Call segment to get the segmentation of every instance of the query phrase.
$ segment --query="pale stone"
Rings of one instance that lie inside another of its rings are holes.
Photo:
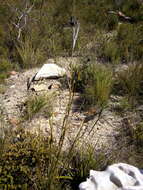
[[[11,75],[15,75],[19,73],[15,71],[14,71],[10,71],[9,74]]]
[[[133,166],[127,164],[121,163],[117,164],[115,164],[110,166],[104,171],[98,171],[90,170],[90,177],[84,182],[79,185],[79,189],[82,190],[143,190],[143,176],[140,172],[139,169]]]
[[[46,78],[51,78],[49,79],[55,78],[59,78],[65,75],[66,74],[66,70],[64,68],[57,66],[59,65],[53,64],[44,64],[40,70],[39,70],[34,79],[34,80],[38,80]]]
[[[35,86],[31,89],[33,89],[37,92],[40,91],[44,91],[48,90],[48,89],[47,85],[43,84],[39,84],[41,85],[33,85]]]

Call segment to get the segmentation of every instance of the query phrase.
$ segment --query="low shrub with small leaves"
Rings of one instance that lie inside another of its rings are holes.
[[[61,151],[59,155],[60,148],[51,138],[41,135],[36,136],[25,132],[19,128],[15,133],[11,132],[6,135],[4,139],[1,139],[0,144],[1,149],[0,150],[1,154],[0,161],[0,189],[4,190],[5,189],[17,190],[22,189],[28,190],[29,189],[38,190],[36,189],[47,190],[45,189],[56,190],[54,189],[61,190],[63,189],[68,190],[77,189],[80,182],[86,179],[89,174],[89,170],[92,168],[97,169],[101,169],[107,166],[109,162],[105,155],[104,151],[100,153],[96,154],[93,147],[87,145],[87,149],[80,147],[82,149],[74,149],[69,152],[68,150],[65,152]]]

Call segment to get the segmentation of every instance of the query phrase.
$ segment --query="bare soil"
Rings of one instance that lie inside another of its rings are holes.
[[[114,98],[114,99],[110,106],[102,112],[101,116],[99,117],[99,110],[94,109],[87,112],[81,110],[80,93],[75,93],[73,98],[73,102],[70,113],[68,117],[68,120],[65,143],[65,147],[73,143],[76,136],[81,129],[79,137],[82,143],[88,143],[93,145],[99,148],[103,146],[109,148],[113,148],[116,142],[116,138],[118,135],[119,129],[122,125],[122,118],[114,112],[112,110],[112,103],[116,104],[119,100]],[[30,95],[36,92],[27,91],[27,78],[35,75],[39,68],[36,68],[12,75],[7,79],[6,86],[6,90],[4,94],[0,94],[0,103],[3,114],[4,121],[7,123],[7,126],[12,126],[10,127],[15,128],[18,126],[22,116],[23,107],[22,107],[26,99]],[[57,143],[59,139],[62,132],[63,126],[63,122],[67,113],[67,106],[69,102],[69,95],[70,93],[68,88],[60,88],[60,82],[56,80],[51,80],[47,79],[47,80],[37,82],[32,85],[44,85],[48,86],[51,84],[55,84],[52,86],[55,86],[53,90],[57,93],[56,100],[54,100],[54,110],[53,117],[49,119],[45,118],[43,115],[37,114],[32,120],[24,121],[22,123],[22,127],[29,131],[33,133],[39,133],[40,130],[45,134],[50,135],[51,129],[51,122],[54,139]],[[71,60],[64,59],[60,59],[59,63],[67,69],[67,65],[71,64]],[[56,60],[49,60],[50,63]],[[76,60],[73,61],[76,62]]]

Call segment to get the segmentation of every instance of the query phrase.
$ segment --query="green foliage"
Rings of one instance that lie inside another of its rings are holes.
[[[103,66],[98,65],[94,65],[89,68],[89,76],[91,76],[91,78],[85,89],[85,97],[89,103],[96,104],[100,104],[98,105],[105,106],[107,104],[109,96],[111,91],[112,83],[112,72],[108,69]]]
[[[26,104],[24,112],[24,118],[27,119],[32,119],[35,115],[36,114],[40,112],[46,117],[50,117],[52,115],[53,111],[52,98],[55,96],[53,94],[53,97],[51,95],[43,94],[41,95],[35,95],[28,97],[25,103]]]
[[[108,68],[103,65],[98,64],[94,63],[83,63],[82,65],[73,69],[73,77],[72,77],[75,83],[75,88],[76,90],[80,90],[83,94],[83,96],[85,99],[87,105],[98,105],[102,107],[103,107],[107,104],[112,87],[112,73],[111,69]]]
[[[127,95],[129,100],[131,100],[131,103],[133,103],[135,99],[141,95],[142,93],[142,88],[141,88],[143,80],[143,65],[138,63],[136,64],[130,64],[127,69],[126,69],[122,71],[118,72],[116,80],[117,80],[118,86],[118,91],[122,91],[122,94]]]
[[[105,30],[112,30],[116,27],[118,19],[115,15],[108,15],[108,11],[114,9],[114,4],[115,4],[112,0],[112,2],[109,0],[91,1],[84,1],[79,0],[76,4],[76,10],[78,11],[75,11],[78,16],[82,22],[84,28],[90,30],[91,27],[94,26],[101,29],[101,28]],[[90,25],[90,28],[89,27]]]
[[[43,55],[40,49],[39,48],[35,49],[34,48],[32,45],[32,42],[28,39],[26,39],[20,46],[19,48],[17,45],[17,49],[20,59],[20,64],[22,68],[29,68],[37,66],[39,63],[40,65],[43,59],[42,55],[43,57]]]
[[[0,85],[0,94],[4,94],[6,90],[6,86],[2,85]]]
[[[12,66],[11,62],[7,59],[2,58],[0,61],[0,82],[3,82],[4,80],[5,79],[9,76],[8,71],[11,70]]]
[[[5,147],[0,159],[0,188],[3,189],[28,189],[30,188],[37,189],[37,185],[40,189],[47,189],[45,188],[48,183],[47,175],[50,168],[50,165],[54,157],[54,153],[55,149],[53,145],[51,150],[50,148],[50,143],[48,139],[40,137],[33,138],[33,136],[29,134],[25,134],[25,132],[23,131],[19,131],[19,135],[13,135],[12,138],[7,139],[4,145]]]
[[[80,151],[75,151],[75,153],[72,158],[71,163],[72,168],[74,168],[73,172],[71,174],[73,180],[71,182],[72,189],[78,189],[78,184],[86,179],[89,174],[90,169],[93,168],[97,170],[100,170],[104,168],[109,164],[109,160],[105,158],[105,154],[103,152],[95,153],[92,146],[88,145],[87,146],[86,150],[85,147],[83,149],[82,147]],[[110,160],[110,164],[112,161],[113,160]]]
[[[141,24],[120,23],[119,23],[117,29],[116,27],[116,35],[114,35],[115,32],[111,32],[111,35],[109,39],[107,37],[106,41],[103,41],[103,38],[105,37],[101,37],[103,42],[100,46],[103,47],[99,50],[100,52],[100,57],[101,57],[106,61],[114,63],[119,63],[124,61],[124,63],[131,62],[139,60],[142,60],[143,57],[142,56],[143,52],[142,43],[143,29]]]
[[[142,6],[139,2],[138,0],[133,0],[131,1],[127,0],[127,1],[122,3],[122,11],[129,15],[130,16],[132,16],[136,19],[138,19],[139,15],[142,14]]]
[[[103,56],[105,56],[105,59],[109,62],[113,62],[111,63],[116,64],[120,63],[120,58],[121,60],[120,56],[120,52],[118,47],[115,41],[108,41],[110,42],[106,43],[105,44]]]
[[[108,162],[108,160],[105,156],[104,152],[95,154],[94,149],[90,146],[87,145],[88,148],[86,150],[81,147],[81,149],[75,149],[75,146],[70,153],[68,151],[64,152],[62,151],[58,157],[60,147],[56,145],[52,139],[47,137],[38,135],[36,136],[29,133],[24,132],[20,127],[15,133],[12,132],[7,134],[4,140],[0,142],[1,151],[0,164],[0,187],[2,190],[7,189],[15,189],[13,190],[26,189],[24,190],[33,189],[33,190],[40,189],[44,190],[48,189],[52,190],[59,189],[73,189],[78,188],[79,183],[84,180],[89,174],[89,169],[92,168],[96,169],[100,169],[106,166]]]
[[[126,111],[131,110],[132,106],[128,99],[128,97],[124,97],[120,100],[119,104],[120,102],[120,110],[122,113]]]
[[[127,61],[132,61],[142,59],[143,48],[142,47],[142,41],[143,29],[142,25],[138,25],[124,24],[120,24],[117,32],[118,32],[116,40],[116,42],[118,45],[119,51],[120,49],[121,58],[125,58],[123,59]]]
[[[18,29],[14,24],[16,24],[18,20],[19,12],[25,10],[25,1],[8,0],[8,2],[2,2],[0,6],[0,12],[2,13],[0,17],[0,56],[10,60],[13,65],[20,65],[21,68],[29,68],[38,65],[47,59],[47,57],[63,56],[71,54],[72,40],[72,28],[66,29],[69,25],[70,17],[74,16],[78,18],[80,23],[80,30],[76,48],[76,53],[85,53],[81,51],[85,46],[88,43],[100,35],[95,32],[97,31],[101,31],[100,36],[101,42],[105,38],[103,33],[117,31],[117,37],[111,37],[111,40],[103,43],[99,49],[99,40],[93,42],[98,46],[97,51],[100,58],[116,63],[123,61],[129,61],[142,59],[143,50],[142,45],[142,39],[143,33],[141,21],[142,21],[142,13],[143,7],[137,0],[129,1],[129,0],[119,3],[119,4],[112,0],[101,0],[93,1],[89,0],[85,1],[77,0],[78,1],[69,0],[65,2],[62,0],[57,1],[29,0],[27,4],[30,7],[34,2],[34,6],[27,17],[27,23],[22,30],[20,40],[17,39],[18,33]],[[120,9],[125,15],[133,17],[135,19],[135,23],[131,24],[123,23],[119,26],[119,19],[117,15],[107,13],[111,10],[115,11]]]
[[[80,24],[80,31],[75,54],[98,57],[99,61],[115,63],[124,62],[132,62],[143,59],[143,28],[142,24],[143,18],[143,6],[136,0],[129,0],[123,1],[119,4],[112,0],[79,0],[75,1],[69,0],[51,0],[47,1],[43,0],[28,0],[28,6],[35,5],[27,16],[27,23],[22,30],[20,39],[17,40],[18,30],[13,23],[16,23],[20,12],[25,8],[25,1],[17,0],[8,0],[6,1],[0,0],[0,81],[3,81],[8,75],[9,70],[18,66],[23,69],[37,66],[47,59],[53,57],[70,55],[72,43],[72,29],[67,28],[71,16],[78,17]],[[41,136],[34,136],[18,130],[17,134],[10,134],[3,139],[0,139],[0,189],[35,189],[48,189],[52,190],[59,189],[77,189],[78,184],[87,177],[91,168],[97,169],[101,169],[106,165],[108,161],[103,152],[100,154],[95,154],[94,149],[89,146],[86,150],[80,147],[71,147],[71,151],[63,152],[63,142],[66,137],[66,131],[68,127],[65,121],[59,145],[55,144],[55,140],[52,135],[48,138]],[[106,66],[91,61],[87,62],[82,60],[80,65],[74,66],[71,70],[74,89],[80,91],[84,99],[87,106],[97,105],[101,107],[106,106],[112,90],[113,76],[111,69]],[[114,90],[118,94],[125,96],[120,103],[122,110],[130,110],[130,106],[138,99],[142,99],[143,69],[142,64],[130,64],[127,70],[118,72],[115,78],[115,82],[118,86],[114,86]],[[48,118],[53,114],[53,103],[52,98],[46,95],[30,96],[25,102],[24,119],[31,119],[36,115],[41,114]],[[143,130],[141,123],[135,130],[131,129],[126,131],[132,130],[130,141],[134,142],[137,147],[140,152],[143,144]],[[133,17],[134,23],[119,23],[120,19],[117,15],[107,13],[112,10],[114,11],[119,10],[127,16]],[[3,93],[5,89],[1,88],[0,92]],[[93,46],[88,50],[88,45]]]
[[[136,146],[139,152],[140,150],[142,153],[143,139],[143,123],[142,122],[138,125],[137,126],[134,130],[134,137],[133,135],[135,142]]]

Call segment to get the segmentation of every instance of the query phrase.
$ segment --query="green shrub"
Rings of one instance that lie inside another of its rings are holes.
[[[52,1],[48,2],[41,1],[29,1],[28,7],[34,2],[34,6],[28,16],[28,20],[26,25],[22,31],[20,40],[17,42],[17,35],[18,31],[14,24],[17,23],[17,18],[19,14],[25,7],[25,2],[18,1],[8,2],[1,2],[0,12],[2,13],[0,17],[0,33],[1,37],[0,48],[0,56],[2,53],[6,57],[8,56],[14,64],[20,63],[22,68],[36,66],[48,57],[52,57],[62,55],[69,55],[71,48],[71,44],[72,38],[71,29],[67,30],[65,26],[69,24],[70,17],[74,16],[78,18],[81,25],[78,41],[78,43],[75,50],[79,50],[78,44],[80,44],[80,51],[84,45],[83,41],[88,43],[95,35],[95,31],[99,30],[112,32],[115,29],[118,33],[117,38],[111,42],[107,43],[104,51],[100,53],[101,56],[105,54],[113,63],[122,60],[130,61],[131,60],[141,59],[143,51],[142,44],[143,28],[141,23],[142,13],[142,7],[137,0],[129,1],[118,3],[112,0],[93,1],[89,0],[83,2],[82,0],[74,1],[68,0],[65,4],[63,0],[56,2]],[[120,10],[126,15],[135,18],[136,22],[132,24],[123,22],[119,28],[119,17],[115,14],[107,14],[111,10]],[[78,54],[82,52],[74,52]],[[102,35],[100,38],[102,42]],[[15,9],[20,11],[14,11]]]
[[[56,152],[54,147],[53,145],[51,150],[50,147],[50,141],[46,138],[38,137],[34,137],[34,136],[30,134],[26,134],[24,131],[20,130],[18,135],[14,134],[10,137],[6,137],[6,140],[4,144],[4,150],[0,158],[0,188],[3,189],[16,189],[14,190],[23,189],[31,189],[29,188],[36,189],[44,189],[48,188],[48,178],[52,160],[53,162],[54,156],[54,152]]]
[[[142,148],[143,144],[143,123],[142,122],[138,125],[137,126],[134,130],[134,137],[133,135],[135,143],[138,150],[139,152],[140,150],[143,154]]]
[[[42,60],[43,62],[43,53],[40,48],[35,49],[33,46],[32,41],[29,39],[25,39],[25,41],[23,42],[21,42],[20,46],[17,46],[17,50],[19,55],[20,61],[19,59],[21,68],[27,68],[36,67],[39,63],[40,65]]]
[[[118,47],[120,51],[121,58],[127,61],[141,60],[143,58],[142,56],[143,50],[142,45],[142,41],[143,29],[142,25],[138,24],[133,25],[129,24],[123,24],[123,23],[119,25],[117,32],[118,32],[117,35],[116,42]]]
[[[142,60],[143,56],[142,57],[143,53],[142,42],[143,29],[142,25],[138,24],[123,23],[119,23],[116,29],[116,34],[115,36],[113,31],[112,33],[111,31],[110,38],[107,38],[106,41],[103,41],[105,34],[102,34],[101,40],[104,43],[98,42],[100,43],[102,48],[101,48],[98,50],[101,55],[100,57],[106,61],[114,63],[124,62],[131,62],[139,60]]]
[[[143,65],[138,63],[135,64],[130,64],[127,69],[123,70],[124,71],[120,71],[117,73],[117,77],[116,80],[118,84],[118,91],[122,91],[122,94],[127,95],[129,100],[131,100],[130,104],[133,101],[142,94],[142,88],[141,88],[143,80]]]
[[[5,78],[6,79],[9,75],[8,70],[9,72],[12,68],[12,65],[10,61],[7,59],[2,58],[0,61],[0,82],[3,82]]]
[[[113,62],[111,63],[116,64],[120,63],[120,58],[121,60],[120,53],[118,46],[115,41],[111,40],[113,41],[110,40],[109,42],[105,43],[103,51],[103,55],[108,62]]]

